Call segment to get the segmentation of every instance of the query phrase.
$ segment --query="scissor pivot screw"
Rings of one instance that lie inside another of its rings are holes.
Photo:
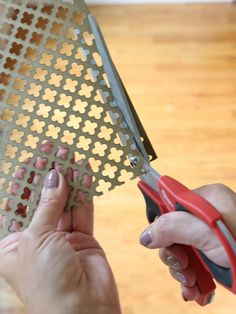
[[[136,167],[138,163],[138,157],[134,156],[136,157],[131,157],[130,160],[130,164],[132,168],[136,168]]]

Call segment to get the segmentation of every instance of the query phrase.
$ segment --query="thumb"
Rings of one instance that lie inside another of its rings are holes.
[[[180,244],[191,245],[203,251],[219,246],[219,240],[215,236],[213,232],[206,224],[191,214],[184,212],[172,212],[161,216],[143,232],[140,238],[140,243],[145,246],[152,249],[157,248],[163,248],[168,247],[174,244]]]
[[[29,228],[32,231],[41,232],[45,227],[50,227],[51,231],[57,229],[58,222],[64,210],[65,205],[67,200],[67,186],[64,178],[62,174],[61,174],[55,170],[51,170],[48,174],[45,180],[44,187],[41,195],[41,199],[38,207]]]

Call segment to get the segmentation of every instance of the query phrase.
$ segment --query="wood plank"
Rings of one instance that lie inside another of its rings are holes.
[[[216,182],[222,182],[236,189],[236,7],[232,5],[164,5],[142,6],[95,6],[91,8],[100,23],[112,55],[137,110],[160,158],[152,164],[162,173],[172,175],[190,187]],[[157,252],[146,250],[138,245],[139,234],[146,225],[144,200],[133,182],[95,201],[96,207],[96,234],[106,250],[118,282],[124,314],[141,314],[161,313],[166,314],[201,313],[203,309],[192,303],[186,303],[181,300],[179,285],[170,278],[168,271],[157,258]],[[235,296],[219,288],[214,304],[204,309],[206,314],[231,314],[235,312],[236,300]]]

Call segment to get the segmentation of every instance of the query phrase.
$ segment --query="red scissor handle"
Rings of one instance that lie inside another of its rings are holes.
[[[208,304],[215,289],[214,278],[223,286],[234,293],[236,293],[236,242],[235,238],[225,223],[220,213],[207,201],[175,180],[167,176],[162,176],[157,183],[159,192],[158,193],[148,186],[144,181],[140,181],[138,185],[140,189],[143,193],[147,204],[147,214],[149,222],[153,222],[155,217],[173,211],[187,211],[194,215],[206,223],[214,232],[224,247],[230,261],[231,266],[230,269],[223,268],[215,264],[206,257],[203,253],[192,247],[184,245],[182,245],[188,254],[189,260],[189,266],[196,272],[197,284],[201,293],[201,297],[197,301],[200,305],[204,305]]]

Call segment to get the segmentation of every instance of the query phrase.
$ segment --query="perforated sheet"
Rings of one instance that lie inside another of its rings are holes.
[[[79,205],[81,201],[80,192],[89,199],[94,195],[99,195],[139,175],[142,167],[142,158],[135,146],[133,137],[123,121],[122,114],[113,101],[109,85],[96,44],[87,19],[88,11],[83,1],[50,1],[0,0],[0,108],[1,112],[0,131],[0,238],[11,232],[22,230],[28,226],[38,203],[45,176],[50,169],[55,168],[66,176],[70,189],[70,196],[66,209]],[[84,184],[84,178],[88,175],[93,177],[93,184],[90,188]],[[137,157],[137,166],[133,169],[130,164],[130,157]]]

